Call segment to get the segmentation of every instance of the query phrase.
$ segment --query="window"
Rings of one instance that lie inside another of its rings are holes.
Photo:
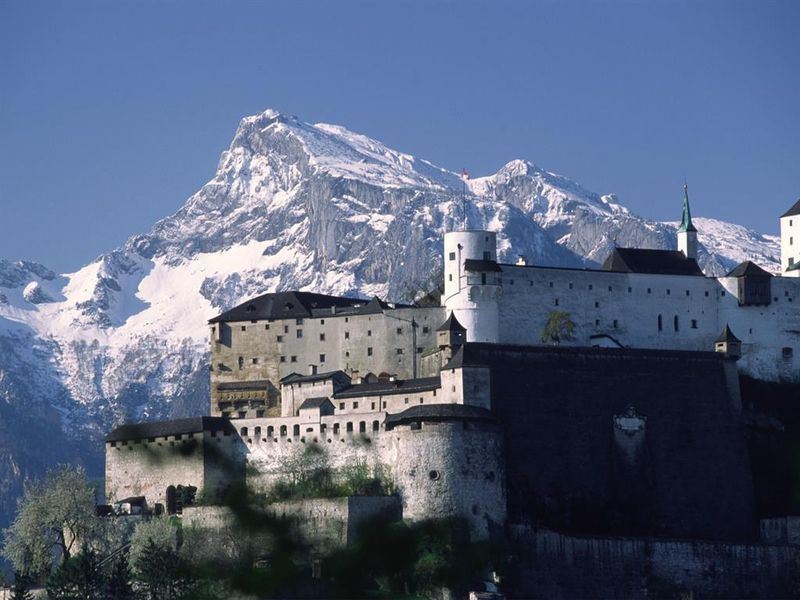
[[[367,331],[367,336],[371,336],[370,337],[372,336],[372,331],[370,330]]]
[[[285,334],[289,332],[289,328],[288,325],[285,325],[284,328],[284,332]]]
[[[549,287],[552,288],[554,287],[554,283],[552,282],[553,281],[549,282]]]
[[[686,290],[686,295],[687,297],[690,296],[690,290]]]
[[[363,422],[363,421],[359,423],[359,432],[361,433],[365,433],[366,431],[366,422]]]
[[[618,328],[618,322],[615,318],[613,321],[613,328]]]
[[[697,321],[696,319],[692,319],[691,322],[691,327],[692,329],[696,329],[698,328]]]
[[[285,363],[286,361],[286,356],[280,356],[280,361],[281,363]]]
[[[397,328],[396,329],[396,334],[401,335],[402,333],[402,329],[403,328],[399,327]]]
[[[373,410],[374,411],[376,406],[375,402],[371,402],[371,410]]]
[[[491,253],[488,251],[484,251],[483,254],[483,259],[486,260],[491,260]]]
[[[242,427],[240,430],[240,436],[243,437],[247,437],[248,435],[248,428],[246,427]]]
[[[354,401],[353,404],[353,409],[358,409],[359,405],[359,403],[358,401]]]
[[[346,339],[350,339],[350,336],[349,331],[345,331],[344,334],[344,338]]]
[[[353,423],[351,422],[347,422],[346,425],[346,430],[348,433],[352,433],[353,429]]]
[[[679,330],[679,319],[677,315],[675,315],[674,318],[674,331],[678,332]]]
[[[296,318],[296,325],[301,325],[303,324],[303,320],[302,318],[298,318],[297,320]]]
[[[568,289],[573,289],[573,283],[570,282],[568,286],[570,288]]]
[[[290,359],[292,363],[296,363],[297,361],[297,356],[291,356],[291,359]]]
[[[666,290],[666,295],[671,295],[671,290],[669,289]]]
[[[601,320],[597,319],[595,321],[595,326],[599,326],[600,325],[600,321]]]
[[[303,337],[303,330],[301,329],[297,329],[296,332],[296,337],[299,339]]]
[[[397,348],[396,350],[396,354],[398,355],[402,355],[404,352],[402,348]]]
[[[345,317],[345,323],[348,323],[349,322],[349,318],[347,317]]]
[[[595,308],[599,308],[599,302],[597,301],[595,301],[594,306],[595,304]]]
[[[367,350],[367,356],[372,356],[373,354],[373,349],[372,347],[368,347]]]
[[[334,435],[338,435],[340,430],[340,426],[339,423],[334,423],[333,428],[333,433]]]
[[[325,341],[326,338],[324,333],[320,333],[319,336],[320,341]]]
[[[456,253],[454,252],[450,252],[449,255],[449,259],[450,261],[454,261],[456,258]]]
[[[269,330],[270,326],[268,322],[266,325],[265,323],[265,330]]]
[[[613,291],[613,286],[608,286],[608,290],[609,292]]]
[[[345,354],[346,357],[349,357],[350,356],[350,352],[348,351],[346,351]]]
[[[452,274],[448,274],[448,280],[452,282],[453,280],[453,278]]]
[[[593,290],[593,285],[591,284],[588,285],[588,290],[591,290],[589,291]]]
[[[409,404],[409,398],[404,398],[404,402],[405,404]]]
[[[244,360],[242,356],[238,357],[238,368],[241,369],[243,368]]]
[[[419,399],[419,403],[422,404],[423,404],[424,400],[423,397],[420,397]]]
[[[709,297],[709,292],[707,291],[705,291],[705,297]]]
[[[259,363],[259,359],[257,357],[253,357],[255,358],[252,358],[252,363],[253,365],[257,365]]]
[[[423,347],[417,347],[416,349],[416,353],[419,354],[421,354],[423,351]]]
[[[793,237],[790,236],[789,241],[790,245],[793,245]]]
[[[429,333],[430,329],[428,326],[423,326],[422,331],[423,334],[425,334]]]
[[[785,359],[791,359],[793,356],[793,348],[791,347],[783,347],[782,350],[782,357]]]
[[[319,357],[319,361],[320,363],[324,363],[326,360],[326,355],[324,354],[320,354]]]
[[[345,404],[344,402],[340,402],[339,404],[339,408],[340,410],[344,410],[345,408]]]
[[[283,342],[283,337],[282,335],[278,335],[277,337],[276,335],[277,342],[279,343]]]
[[[387,407],[387,402],[385,401],[382,402],[382,406],[385,410]]]
[[[241,331],[246,331],[246,326],[241,326]]]
[[[324,325],[325,324],[325,320],[323,319],[320,320],[320,325]]]
[[[657,318],[657,324],[658,330],[660,333],[663,329],[663,322],[662,315],[659,314]]]
[[[299,424],[297,424],[293,426],[293,436],[299,436],[300,434],[300,428]]]
[[[557,298],[555,298],[554,303],[555,306],[559,306],[559,299]]]
[[[632,287],[628,287],[628,293],[632,293]]]

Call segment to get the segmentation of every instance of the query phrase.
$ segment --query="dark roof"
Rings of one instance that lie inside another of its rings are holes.
[[[489,260],[470,259],[466,259],[464,265],[465,271],[480,272],[499,272],[502,270],[497,262]]]
[[[436,331],[467,331],[460,323],[457,319],[452,311],[451,311],[450,315],[446,321],[442,325],[438,327]]]
[[[773,277],[770,273],[757,265],[751,261],[748,260],[741,263],[727,274],[728,277],[759,276]]]
[[[106,442],[140,439],[190,433],[195,433],[207,431],[226,431],[231,432],[235,431],[229,420],[223,417],[194,417],[167,421],[149,422],[122,425],[112,430],[106,437]]]
[[[780,218],[791,216],[800,215],[800,199],[792,205]]]
[[[348,375],[339,369],[335,371],[332,371],[307,375],[303,375],[296,373],[292,373],[283,377],[280,381],[281,384],[299,383],[313,382],[344,377],[345,378],[350,379]]]
[[[486,367],[489,365],[478,356],[477,352],[474,352],[475,348],[474,343],[467,343],[458,348],[458,349],[451,358],[441,369],[450,369],[468,367]]]
[[[298,410],[320,408],[326,404],[332,404],[328,397],[312,397],[304,400],[299,407]]]
[[[219,391],[228,391],[251,390],[266,390],[271,383],[267,380],[257,380],[255,381],[247,381],[225,382],[220,383],[216,386]]]
[[[348,387],[341,391],[334,394],[334,398],[341,398],[412,393],[437,389],[441,386],[440,377],[431,377],[414,379],[398,380],[391,381],[387,379],[383,379],[376,381],[357,384]]]
[[[724,329],[715,341],[715,343],[730,342],[740,342],[741,340],[734,335],[730,328],[728,324],[726,324]]]
[[[603,264],[602,269],[606,271],[671,275],[705,276],[697,264],[696,260],[688,258],[681,252],[677,251],[648,249],[626,248],[615,248]]]
[[[429,404],[427,405],[416,405],[399,413],[388,415],[385,420],[385,428],[389,430],[399,425],[422,421],[495,421],[490,411],[482,407],[459,404]]]

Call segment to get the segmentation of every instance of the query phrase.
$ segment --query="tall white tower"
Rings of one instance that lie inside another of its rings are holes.
[[[497,264],[496,233],[488,231],[473,230],[446,233],[444,237],[444,291],[441,304],[451,311],[467,331],[467,342],[498,342],[499,320],[498,300],[501,293],[500,269]]]
[[[780,220],[781,238],[781,271],[783,276],[800,277],[800,199],[787,212],[782,215]]]
[[[692,223],[688,195],[688,186],[685,182],[684,187],[684,196],[682,220],[677,232],[678,244],[678,250],[684,254],[688,258],[696,260],[698,244],[697,239],[697,230]]]

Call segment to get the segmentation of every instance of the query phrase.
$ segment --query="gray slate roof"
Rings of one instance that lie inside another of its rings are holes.
[[[800,199],[792,205],[780,218],[791,216],[800,215]]]
[[[347,398],[367,396],[388,395],[395,394],[412,393],[437,389],[441,386],[440,377],[436,376],[432,377],[390,381],[386,379],[352,385],[334,394],[334,398]]]
[[[602,269],[606,271],[634,273],[645,273],[650,274],[704,276],[696,261],[687,257],[681,252],[677,251],[631,248],[615,248],[603,264]]]
[[[482,272],[499,272],[502,270],[497,262],[489,260],[471,259],[466,259],[464,265],[465,271]]]
[[[426,405],[416,405],[401,412],[386,416],[385,425],[387,431],[398,425],[422,421],[434,422],[449,421],[483,421],[490,422],[494,420],[490,411],[482,407],[459,404],[430,404]]]
[[[328,397],[312,397],[304,400],[299,407],[298,410],[321,408],[327,403],[333,407],[333,406]]]
[[[458,321],[453,312],[451,311],[450,315],[446,321],[442,325],[438,327],[436,331],[466,331],[462,324]]]
[[[772,277],[772,274],[762,268],[753,262],[748,260],[741,263],[727,274],[728,277],[758,276],[767,277]]]
[[[306,375],[296,373],[292,373],[283,377],[280,381],[281,384],[285,385],[297,383],[308,383],[332,379],[343,382],[349,383],[350,378],[344,371],[336,370],[332,371]]]

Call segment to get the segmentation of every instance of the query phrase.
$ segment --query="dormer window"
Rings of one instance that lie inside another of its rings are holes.
[[[246,310],[248,312],[254,312],[256,309],[255,305],[251,303],[247,305]]]

